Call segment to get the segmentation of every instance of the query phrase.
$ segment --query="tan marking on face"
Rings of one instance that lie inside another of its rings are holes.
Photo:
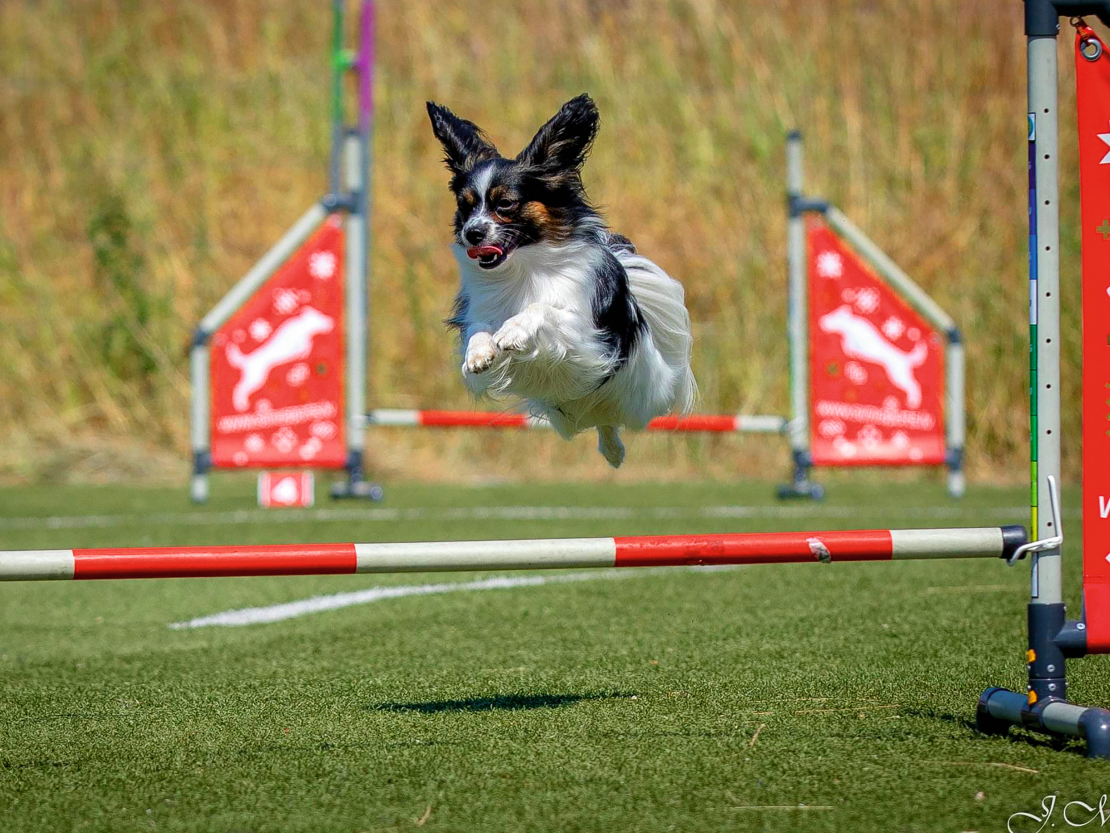
[[[553,241],[561,241],[568,238],[570,230],[554,217],[546,205],[538,201],[529,201],[522,206],[520,210],[521,216],[542,232],[544,238]]]

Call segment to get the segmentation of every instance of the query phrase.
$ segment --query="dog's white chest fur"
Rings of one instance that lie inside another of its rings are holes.
[[[463,339],[463,377],[468,388],[476,395],[514,395],[524,398],[533,413],[547,418],[564,438],[595,426],[599,431],[601,451],[612,465],[619,465],[624,453],[616,429],[621,426],[641,429],[653,418],[672,411],[688,411],[695,395],[690,363],[691,336],[682,287],[651,261],[630,253],[617,253],[645,324],[623,362],[593,320],[599,262],[608,253],[595,244],[576,242],[558,246],[543,244],[523,246],[498,268],[484,272],[456,245],[461,277],[460,296],[464,304]]]
[[[558,247],[542,244],[522,247],[503,265],[489,272],[484,271],[470,260],[461,246],[453,247],[461,270],[462,291],[467,295],[469,320],[486,323],[497,328],[532,304],[555,306],[576,312],[592,327],[591,301],[594,288],[593,277],[599,253],[589,244],[573,243]]]

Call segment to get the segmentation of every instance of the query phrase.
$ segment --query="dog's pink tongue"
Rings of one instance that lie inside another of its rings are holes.
[[[468,258],[475,259],[491,256],[499,256],[503,253],[503,249],[497,246],[487,245],[481,246],[471,247],[467,249]]]

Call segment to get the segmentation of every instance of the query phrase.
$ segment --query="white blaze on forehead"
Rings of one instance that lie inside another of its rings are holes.
[[[478,198],[479,212],[484,207],[487,193],[491,184],[494,172],[495,165],[492,161],[488,161],[477,171],[472,181],[472,187],[476,191]]]
[[[493,178],[495,167],[493,161],[488,161],[476,170],[471,179],[470,186],[477,194],[477,205],[464,224],[463,229],[485,226],[488,235],[490,228],[494,226],[494,222],[487,209],[486,196]]]

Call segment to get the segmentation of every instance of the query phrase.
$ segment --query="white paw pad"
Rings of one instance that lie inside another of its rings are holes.
[[[467,349],[463,367],[464,373],[479,374],[487,370],[493,363],[497,356],[497,352],[490,338],[487,336],[481,339],[476,338],[472,339]]]

